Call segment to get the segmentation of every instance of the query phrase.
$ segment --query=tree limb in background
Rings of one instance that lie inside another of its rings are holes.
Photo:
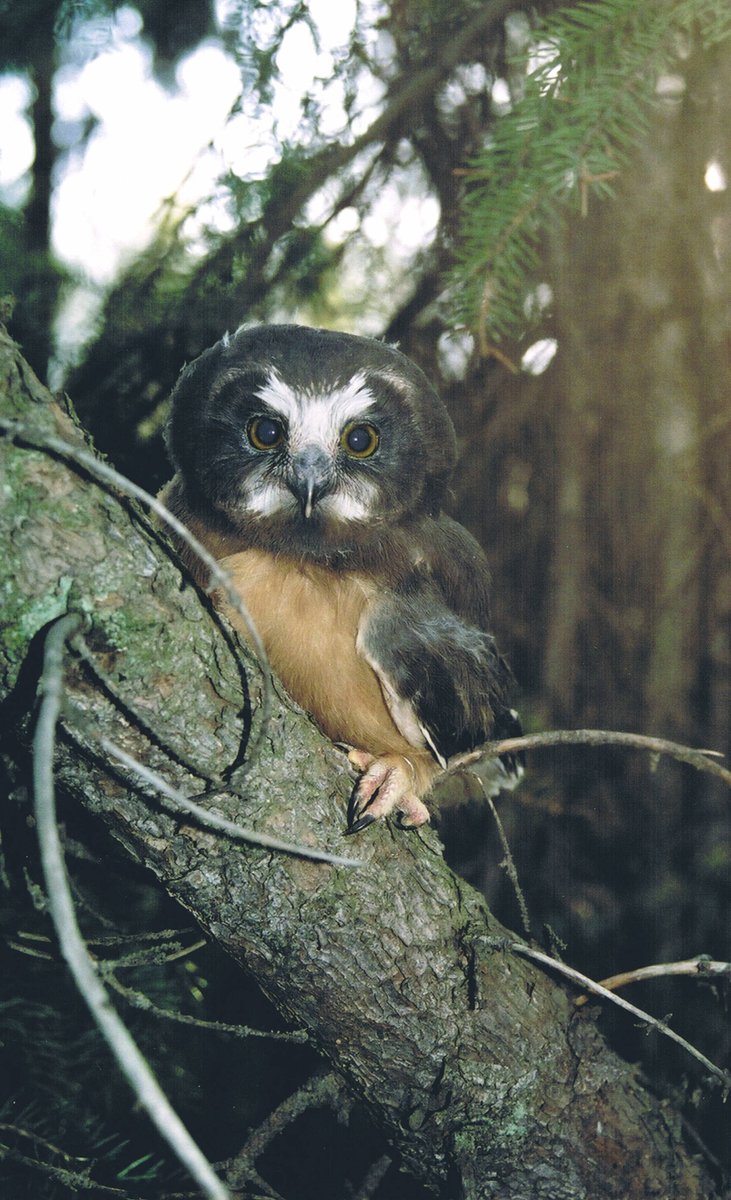
[[[245,1144],[237,1154],[226,1162],[226,1178],[232,1189],[240,1188],[248,1181],[259,1178],[254,1167],[256,1161],[282,1132],[310,1108],[328,1107],[343,1114],[348,1109],[348,1096],[342,1081],[333,1072],[319,1075],[304,1084],[274,1109],[260,1126],[250,1133]]]
[[[144,445],[131,434],[168,394],[183,363],[189,361],[223,334],[259,314],[260,306],[291,265],[285,255],[278,264],[275,255],[284,237],[308,238],[317,234],[299,220],[306,204],[329,186],[335,187],[328,220],[350,204],[362,173],[359,168],[355,182],[348,169],[368,151],[378,160],[410,132],[427,99],[491,30],[497,30],[511,7],[510,0],[489,0],[467,15],[450,38],[435,49],[424,44],[420,61],[394,82],[380,112],[363,132],[348,140],[341,137],[313,150],[288,146],[269,172],[255,219],[240,218],[232,235],[218,238],[209,253],[192,269],[176,230],[162,227],[159,239],[115,285],[105,300],[102,328],[82,364],[70,372],[66,385],[82,418],[101,450],[114,453],[117,464],[129,474],[144,478]]]

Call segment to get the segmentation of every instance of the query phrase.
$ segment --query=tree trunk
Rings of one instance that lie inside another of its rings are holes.
[[[257,981],[282,1012],[310,1031],[314,1043],[383,1126],[409,1171],[445,1196],[518,1198],[709,1197],[714,1187],[680,1141],[677,1121],[642,1087],[635,1070],[606,1049],[591,1012],[575,1010],[563,986],[503,948],[506,932],[488,913],[480,896],[447,869],[434,831],[403,832],[383,823],[345,844],[341,835],[350,780],[341,754],[277,693],[271,726],[239,795],[224,790],[208,803],[244,824],[304,844],[354,853],[364,861],[358,868],[338,868],[229,841],[165,814],[132,777],[109,763],[94,742],[95,731],[112,738],[190,795],[202,789],[165,745],[192,753],[204,771],[217,774],[236,760],[261,718],[261,677],[254,664],[237,656],[192,589],[180,589],[180,575],[138,513],[61,458],[31,447],[50,433],[80,445],[80,432],[38,383],[7,337],[0,344],[3,418],[24,423],[25,436],[1,442],[8,499],[0,513],[6,622],[0,649],[0,685],[16,722],[5,755],[27,740],[32,652],[45,625],[71,606],[89,617],[88,642],[129,706],[125,716],[70,655],[66,675],[68,710],[84,716],[85,724],[66,723],[57,754],[58,786],[102,819],[114,835]],[[142,711],[160,736],[153,744],[136,725],[129,710]],[[242,728],[241,711],[252,714],[252,729]]]

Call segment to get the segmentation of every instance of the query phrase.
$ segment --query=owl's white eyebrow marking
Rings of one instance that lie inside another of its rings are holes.
[[[315,442],[334,451],[343,427],[351,420],[364,415],[376,399],[366,384],[365,374],[357,371],[344,386],[325,392],[318,391],[314,386],[302,391],[296,390],[283,380],[276,370],[272,370],[263,386],[255,394],[268,408],[284,417],[288,423],[290,450]]]

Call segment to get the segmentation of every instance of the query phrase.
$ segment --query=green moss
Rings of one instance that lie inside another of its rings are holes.
[[[454,1132],[454,1148],[456,1157],[459,1161],[473,1163],[484,1159],[489,1150],[491,1160],[497,1171],[499,1163],[508,1164],[517,1160],[523,1144],[530,1135],[529,1106],[519,1099],[509,1104],[502,1105],[494,1115],[482,1122],[468,1123]]]
[[[63,575],[56,586],[31,600],[20,593],[13,579],[7,577],[0,585],[2,593],[3,652],[0,661],[3,693],[14,687],[21,666],[27,654],[29,641],[46,625],[68,611],[68,597],[72,581],[70,577]]]
[[[71,576],[60,576],[57,587],[39,596],[29,603],[25,603],[18,620],[18,627],[22,638],[28,641],[43,627],[68,611],[68,599],[73,581]]]

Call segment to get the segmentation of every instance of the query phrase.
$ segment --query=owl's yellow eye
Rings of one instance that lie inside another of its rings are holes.
[[[269,451],[279,446],[284,439],[284,429],[281,422],[268,416],[257,416],[250,421],[247,427],[247,437],[252,446],[259,451]]]
[[[371,424],[354,422],[347,425],[342,432],[340,440],[341,446],[350,457],[364,459],[373,455],[379,446],[379,431]]]

